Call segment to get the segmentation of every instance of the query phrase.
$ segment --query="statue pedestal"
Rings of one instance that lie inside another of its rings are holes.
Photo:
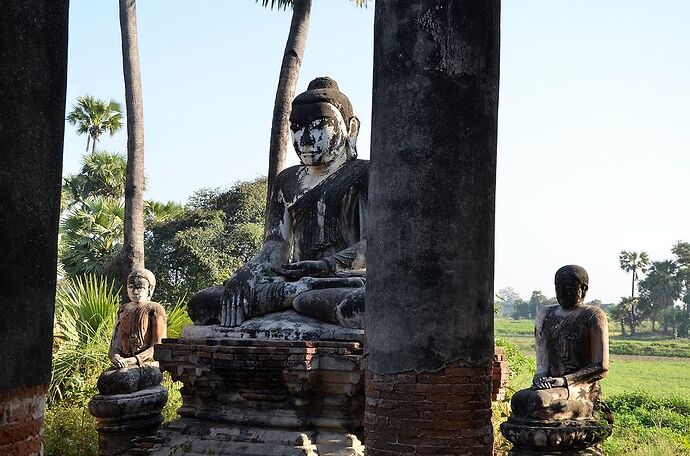
[[[99,434],[99,456],[110,456],[126,454],[132,446],[132,439],[155,434],[163,420],[161,412],[167,401],[168,393],[164,387],[159,385],[128,394],[97,395],[88,404],[89,411],[97,420],[96,428]]]
[[[545,421],[511,417],[507,421],[501,424],[500,429],[504,437],[514,445],[509,456],[533,456],[538,455],[561,456],[604,456],[601,442],[612,434],[612,425],[604,420],[579,420]]]
[[[364,403],[363,331],[322,323],[290,311],[251,320],[238,328],[227,328],[216,326],[189,326],[180,339],[166,339],[156,347],[155,359],[159,361],[161,369],[169,371],[174,380],[182,382],[183,405],[178,411],[181,418],[164,425],[158,433],[159,441],[148,452],[154,455],[189,454],[242,455],[327,455],[350,456],[363,454],[362,440]]]

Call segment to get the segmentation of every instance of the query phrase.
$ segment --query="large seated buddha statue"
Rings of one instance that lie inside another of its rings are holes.
[[[283,170],[276,178],[270,197],[266,235],[263,245],[257,255],[237,271],[221,286],[208,288],[195,294],[188,304],[188,311],[194,323],[203,325],[214,324],[231,327],[238,326],[248,319],[284,310],[291,309],[322,321],[350,328],[362,328],[363,323],[366,258],[366,238],[368,161],[357,159],[356,143],[360,124],[347,97],[340,91],[336,82],[323,76],[310,82],[307,90],[293,100],[290,121],[293,144],[301,163]]]

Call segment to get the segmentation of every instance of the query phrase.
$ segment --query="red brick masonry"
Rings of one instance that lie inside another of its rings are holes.
[[[492,401],[505,401],[506,389],[509,378],[509,365],[502,348],[496,347],[494,356],[492,374]]]
[[[0,456],[25,456],[42,454],[43,421],[45,402],[46,385],[15,389],[0,394]]]
[[[493,363],[477,366],[468,366],[455,361],[439,371],[431,373],[419,373],[411,372],[379,375],[367,370],[365,377],[366,402],[365,417],[365,443],[368,456],[441,455],[492,455],[493,432],[491,421],[491,404]]]

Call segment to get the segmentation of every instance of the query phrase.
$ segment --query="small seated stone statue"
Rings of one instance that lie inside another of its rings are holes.
[[[356,144],[360,123],[354,115],[350,101],[340,90],[334,80],[323,76],[310,82],[307,91],[294,98],[290,119],[293,144],[302,164],[285,169],[276,177],[269,204],[266,238],[259,253],[226,281],[223,287],[212,287],[195,294],[188,304],[188,311],[195,324],[220,324],[224,326],[238,326],[248,319],[291,308],[322,321],[352,328],[362,328],[363,322],[366,257],[366,238],[368,161],[356,159]]]
[[[607,317],[599,307],[583,304],[589,281],[588,275],[584,268],[573,264],[559,268],[555,276],[556,295],[559,305],[546,307],[539,312],[535,324],[537,369],[531,388],[519,391],[511,398],[512,417],[542,420],[592,420],[601,393],[598,381],[606,376],[609,366]]]
[[[124,394],[142,390],[160,383],[162,375],[157,362],[153,360],[154,346],[167,336],[167,317],[164,309],[160,304],[150,301],[156,283],[154,274],[146,269],[132,271],[127,278],[127,291],[130,302],[121,305],[118,311],[114,330],[112,336],[108,354],[113,366],[102,373],[97,384],[100,394]]]

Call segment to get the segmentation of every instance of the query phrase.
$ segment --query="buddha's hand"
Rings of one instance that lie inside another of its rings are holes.
[[[548,389],[558,387],[562,387],[566,386],[566,381],[564,377],[548,377],[534,376],[532,388],[535,389]]]
[[[275,272],[290,280],[296,280],[305,277],[324,277],[330,275],[330,270],[327,262],[323,260],[306,260],[282,265],[274,269]]]
[[[113,366],[120,369],[136,365],[137,364],[136,359],[137,358],[131,357],[125,358],[118,354],[115,354],[113,361]]]
[[[224,283],[225,288],[221,306],[221,312],[220,325],[228,327],[235,327],[240,325],[246,320],[250,318],[250,295],[254,282],[254,277],[250,270],[242,268]]]

